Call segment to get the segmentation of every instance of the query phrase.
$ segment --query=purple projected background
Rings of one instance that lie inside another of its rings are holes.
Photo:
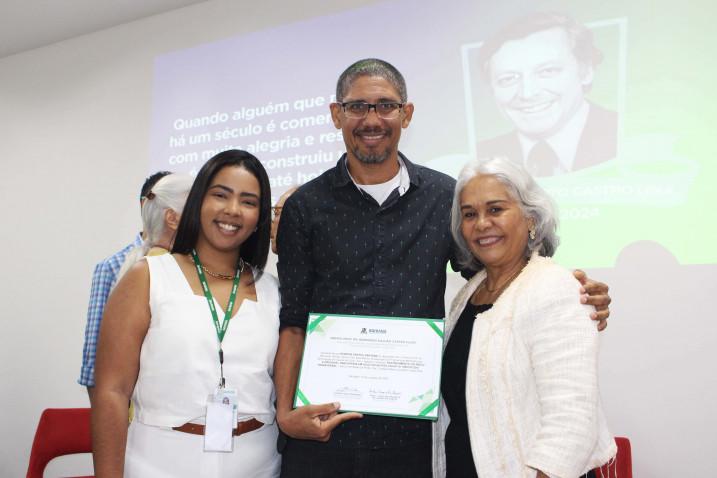
[[[476,143],[511,132],[514,127],[498,112],[490,87],[478,76],[477,53],[482,42],[509,22],[536,9],[534,2],[516,0],[501,2],[460,0],[446,4],[424,0],[402,1],[380,4],[239,36],[160,56],[155,61],[150,169],[195,173],[214,153],[233,148],[249,150],[262,161],[271,179],[273,202],[291,185],[302,184],[334,165],[345,149],[340,132],[334,128],[329,111],[338,75],[349,65],[360,58],[375,57],[390,61],[404,74],[415,111],[410,127],[402,131],[401,150],[413,161],[456,176],[461,166],[476,154]],[[661,219],[668,213],[691,224],[696,209],[691,206],[705,194],[714,166],[695,148],[679,148],[678,141],[693,130],[683,117],[663,117],[666,127],[656,126],[648,108],[627,97],[626,91],[640,91],[645,78],[627,73],[654,68],[650,55],[629,53],[650,33],[648,24],[617,2],[604,8],[609,14],[578,14],[567,0],[550,8],[572,16],[589,28],[605,59],[595,68],[594,79],[586,99],[616,114],[611,131],[603,131],[614,143],[612,156],[602,159],[600,164],[539,179],[559,204],[563,243],[557,255],[562,264],[592,267],[612,265],[623,247],[639,240],[655,240],[676,254],[681,263],[713,263],[714,250],[709,243],[710,231],[694,235],[690,242]],[[603,236],[611,230],[611,244],[599,244],[586,260],[583,247]],[[660,104],[665,105],[665,98],[679,98],[681,83],[673,81],[674,96],[665,91]],[[646,30],[636,35],[632,28]]]
[[[414,123],[404,132],[401,147],[416,162],[423,163],[434,157],[467,151],[460,44],[475,37],[476,22],[461,23],[468,15],[478,19],[476,2],[464,2],[450,13],[431,3],[393,2],[254,33],[164,55],[155,60],[151,155],[151,169],[196,172],[214,153],[231,148],[246,149],[260,158],[270,174],[274,199],[291,185],[303,183],[333,165],[344,150],[342,137],[331,122],[328,104],[332,101],[337,77],[353,61],[366,57],[379,57],[395,64],[407,78],[409,99],[418,104]],[[421,138],[420,149],[412,147],[412,138]],[[446,142],[446,137],[459,140]]]

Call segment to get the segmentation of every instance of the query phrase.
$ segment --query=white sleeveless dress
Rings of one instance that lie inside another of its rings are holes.
[[[267,424],[258,430],[234,437],[234,451],[229,453],[203,451],[203,436],[175,431],[171,428],[188,422],[203,423],[207,398],[215,389],[220,379],[217,336],[205,297],[195,295],[173,256],[169,254],[149,258],[151,322],[141,349],[139,374],[132,398],[135,408],[135,418],[129,428],[125,459],[125,478],[165,478],[274,477],[279,475],[280,459],[276,449],[277,428],[275,420],[273,376],[273,362],[278,342],[280,300],[277,279],[264,273],[255,284],[257,301],[245,300],[238,304],[223,341],[225,378],[227,387],[238,389],[238,412],[240,421],[253,418]],[[225,305],[215,301],[219,318],[223,319]]]

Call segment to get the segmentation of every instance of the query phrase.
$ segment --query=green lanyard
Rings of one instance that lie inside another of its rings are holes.
[[[212,294],[210,290],[199,258],[194,248],[192,254],[193,261],[205,296],[207,300],[212,317],[219,344],[219,356],[221,377],[219,385],[222,389],[225,385],[225,379],[223,375],[223,355],[222,342],[228,328],[235,302],[241,275],[243,271],[244,262],[241,261],[233,281],[233,285],[225,312],[225,316],[222,323],[220,324],[217,313]]]

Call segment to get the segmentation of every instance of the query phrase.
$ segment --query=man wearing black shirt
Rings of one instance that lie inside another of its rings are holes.
[[[443,318],[447,264],[453,255],[449,229],[450,209],[455,181],[449,176],[412,163],[397,150],[401,132],[410,123],[414,107],[408,102],[404,77],[391,65],[378,59],[366,59],[351,65],[338,79],[335,103],[330,105],[334,125],[342,131],[347,151],[334,167],[298,189],[284,204],[278,235],[279,253],[278,268],[282,298],[280,341],[274,368],[277,397],[277,418],[280,428],[289,438],[283,449],[282,477],[431,477],[431,427],[428,421],[347,413],[337,414],[338,404],[311,405],[291,409],[304,342],[308,312],[435,318]],[[605,295],[589,301],[607,307]],[[606,309],[599,318],[607,318]]]

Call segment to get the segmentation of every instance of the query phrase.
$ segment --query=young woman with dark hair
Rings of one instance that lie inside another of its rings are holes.
[[[269,249],[269,241],[271,222],[271,197],[269,179],[265,170],[257,158],[247,152],[238,150],[230,150],[218,154],[205,164],[198,174],[190,191],[184,211],[179,225],[172,252],[179,254],[190,254],[201,232],[201,209],[203,205],[203,199],[208,192],[217,173],[226,167],[234,166],[242,168],[255,177],[258,183],[260,195],[257,199],[258,203],[259,218],[254,233],[250,235],[242,245],[240,252],[240,257],[260,271],[264,269]]]
[[[262,272],[269,249],[271,195],[268,177],[260,162],[248,152],[232,150],[215,155],[198,173],[188,197],[171,254],[149,258],[136,264],[119,283],[108,303],[100,335],[96,376],[96,405],[93,411],[93,438],[95,473],[104,477],[271,477],[278,476],[280,460],[276,450],[277,429],[274,416],[273,362],[278,340],[278,317],[280,302],[276,278]],[[135,418],[127,431],[127,403],[131,399],[135,406]]]

